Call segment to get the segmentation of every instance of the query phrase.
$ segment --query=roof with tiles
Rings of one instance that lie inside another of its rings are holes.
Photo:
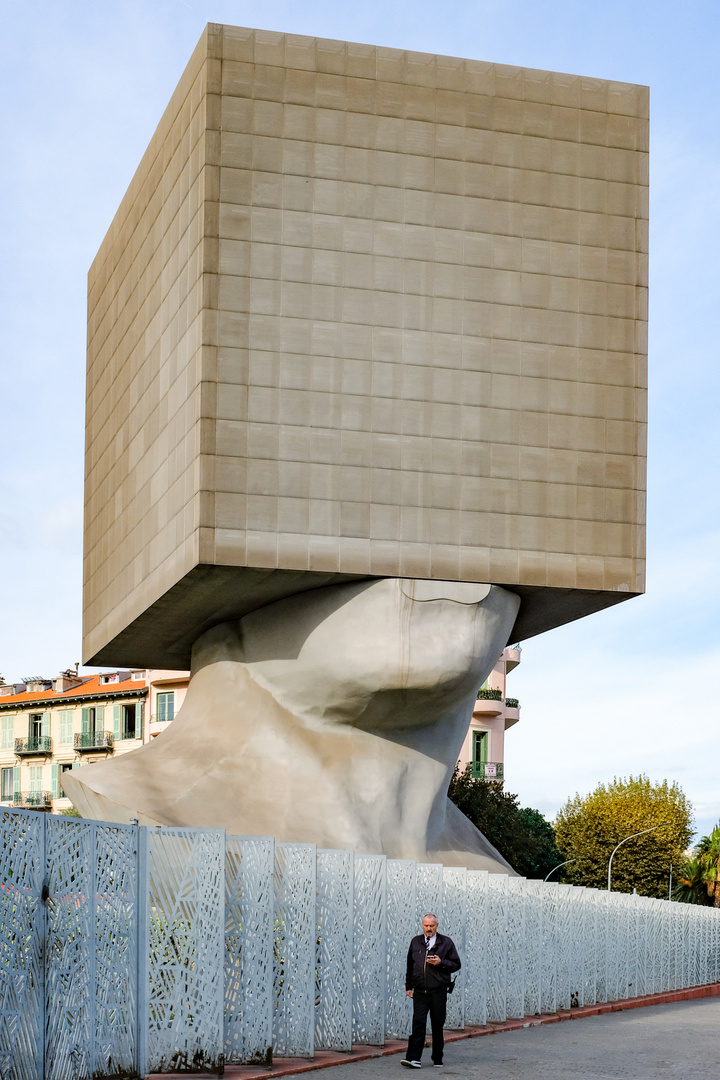
[[[119,695],[126,696],[130,694],[136,696],[147,691],[146,679],[133,679],[129,673],[122,681],[106,683],[101,682],[102,674],[88,676],[78,676],[79,682],[61,691],[56,691],[52,688],[44,691],[28,691],[0,697],[0,709],[15,708],[26,705],[39,704],[61,705],[65,702],[75,699],[97,698],[101,699]]]

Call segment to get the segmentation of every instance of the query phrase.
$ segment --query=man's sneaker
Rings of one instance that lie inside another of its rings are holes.
[[[444,1067],[443,1064],[444,1063],[433,1063],[433,1067],[439,1069]]]
[[[411,1060],[403,1059],[400,1064],[405,1067],[418,1069],[422,1067],[420,1061]]]

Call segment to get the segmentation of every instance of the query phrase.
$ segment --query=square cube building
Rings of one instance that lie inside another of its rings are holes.
[[[370,575],[492,582],[516,590],[523,599],[513,637],[522,639],[641,592],[644,587],[648,95],[646,87],[461,59],[211,24],[206,28],[103,242],[89,275],[84,606],[84,662],[185,668],[194,639],[212,625],[303,589]]]

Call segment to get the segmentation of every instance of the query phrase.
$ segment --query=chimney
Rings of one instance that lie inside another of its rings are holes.
[[[74,686],[79,685],[82,681],[78,675],[77,669],[74,671],[69,668],[61,673],[54,681],[54,689],[56,693],[60,693]]]

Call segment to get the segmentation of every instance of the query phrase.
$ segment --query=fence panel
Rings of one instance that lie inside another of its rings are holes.
[[[540,995],[540,1012],[555,1012],[558,1007],[558,980],[557,975],[558,953],[558,932],[557,928],[558,910],[559,884],[554,882],[541,884],[542,919],[540,973],[541,990]]]
[[[631,894],[624,897],[627,912],[626,921],[626,934],[625,951],[627,959],[627,998],[638,996],[638,988],[640,981],[640,928],[637,902],[637,898]]]
[[[145,913],[142,937],[139,1006],[141,1040],[140,1053],[141,1072],[217,1071],[223,1062],[225,835],[221,829],[162,828],[141,829],[141,877],[145,892]]]
[[[386,908],[386,856],[356,855],[354,861],[354,900],[353,933],[354,964],[352,997],[353,1041],[360,1044],[383,1045],[385,1036],[385,1021],[387,981]]]
[[[528,879],[525,884],[525,967],[524,990],[524,1015],[535,1015],[541,1012],[541,985],[543,940],[542,917],[543,913],[541,895],[544,886],[542,882]]]
[[[634,921],[628,894],[617,894],[619,933],[618,993],[620,1001],[626,999],[634,992],[635,973],[634,966],[634,958],[636,951]]]
[[[460,1030],[465,1028],[466,942],[467,898],[467,872],[466,868],[446,867],[442,869],[442,921],[441,932],[452,938],[460,955],[462,967],[455,977],[455,985],[453,993],[448,996],[446,1025],[448,1029]]]
[[[586,944],[584,936],[585,904],[586,889],[582,887],[571,887],[572,891],[569,895],[571,907],[570,924],[571,923],[569,973],[570,1003],[571,1007],[583,1006],[585,970],[585,948]]]
[[[316,1000],[314,1048],[349,1052],[352,1047],[353,920],[353,855],[352,851],[317,850],[317,897],[316,920],[318,937],[316,951]]]
[[[597,932],[596,957],[597,963],[597,999],[600,1003],[612,1000],[608,996],[610,956],[608,892],[598,888],[595,894],[596,920],[595,924]]]
[[[387,874],[387,980],[385,1034],[387,1038],[401,1039],[407,1037],[410,1031],[412,1014],[410,999],[406,996],[405,985],[406,961],[410,939],[420,932],[415,920],[416,912],[416,865],[414,860],[399,860],[389,859],[386,864]]]
[[[45,982],[45,1023],[47,1034],[45,1053],[45,1077],[49,1080],[65,1080],[69,1076],[83,1080],[93,1075],[93,1014],[95,951],[93,900],[95,893],[94,831],[92,823],[47,817],[46,821],[45,844],[46,870],[50,895],[46,906],[47,932]]]
[[[311,844],[277,843],[275,849],[274,990],[273,1053],[278,1056],[312,1057],[314,1049],[316,940],[317,936],[316,903],[316,847]]]
[[[490,874],[488,878],[488,924],[487,951],[488,961],[487,976],[488,1020],[496,1022],[507,1020],[506,994],[508,951],[508,878],[504,875]]]
[[[415,934],[420,933],[422,920],[425,914],[434,913],[439,921],[441,933],[450,933],[445,927],[445,917],[443,911],[443,864],[425,864],[419,863],[416,867],[416,904]]]
[[[633,895],[635,915],[637,942],[637,978],[636,995],[641,996],[652,992],[650,988],[652,984],[652,964],[650,952],[651,943],[650,938],[651,928],[648,918],[648,902],[646,898]]]
[[[136,827],[98,823],[94,824],[95,893],[94,926],[95,937],[93,1078],[132,1075],[138,1067],[137,1025],[138,1021],[138,958],[139,888],[138,871],[139,833]]]
[[[583,943],[583,981],[582,1002],[585,1006],[597,1003],[598,968],[600,948],[598,938],[599,933],[598,916],[597,891],[593,889],[586,889],[584,897],[584,907],[581,932]]]
[[[663,943],[664,929],[663,909],[667,902],[656,898],[650,898],[647,903],[648,910],[647,915],[649,924],[648,943],[649,967],[649,984],[651,988],[648,993],[659,993],[662,988],[662,969],[661,948]]]
[[[488,871],[467,871],[467,910],[465,956],[461,958],[465,968],[466,1024],[483,1025],[487,1023],[488,1012],[487,997],[488,945]]]
[[[225,852],[225,895],[224,1042],[225,1062],[229,1064],[249,1063],[270,1064],[272,1059],[273,970],[274,860],[274,841],[270,838],[255,838],[227,836]]]
[[[508,900],[507,905],[507,960],[506,1007],[507,1017],[520,1018],[524,1016],[526,946],[525,933],[525,887],[526,883],[524,878],[508,878],[507,883]]]
[[[0,808],[0,824],[2,828],[0,839],[0,1076],[5,1080],[42,1080],[44,1064],[44,996],[43,945],[45,914],[41,898],[45,869],[44,842],[44,815],[37,812]]]
[[[559,883],[557,898],[557,931],[556,935],[557,953],[557,1009],[567,1009],[571,1008],[572,986],[571,980],[573,959],[573,943],[575,906],[572,900],[573,886]]]

